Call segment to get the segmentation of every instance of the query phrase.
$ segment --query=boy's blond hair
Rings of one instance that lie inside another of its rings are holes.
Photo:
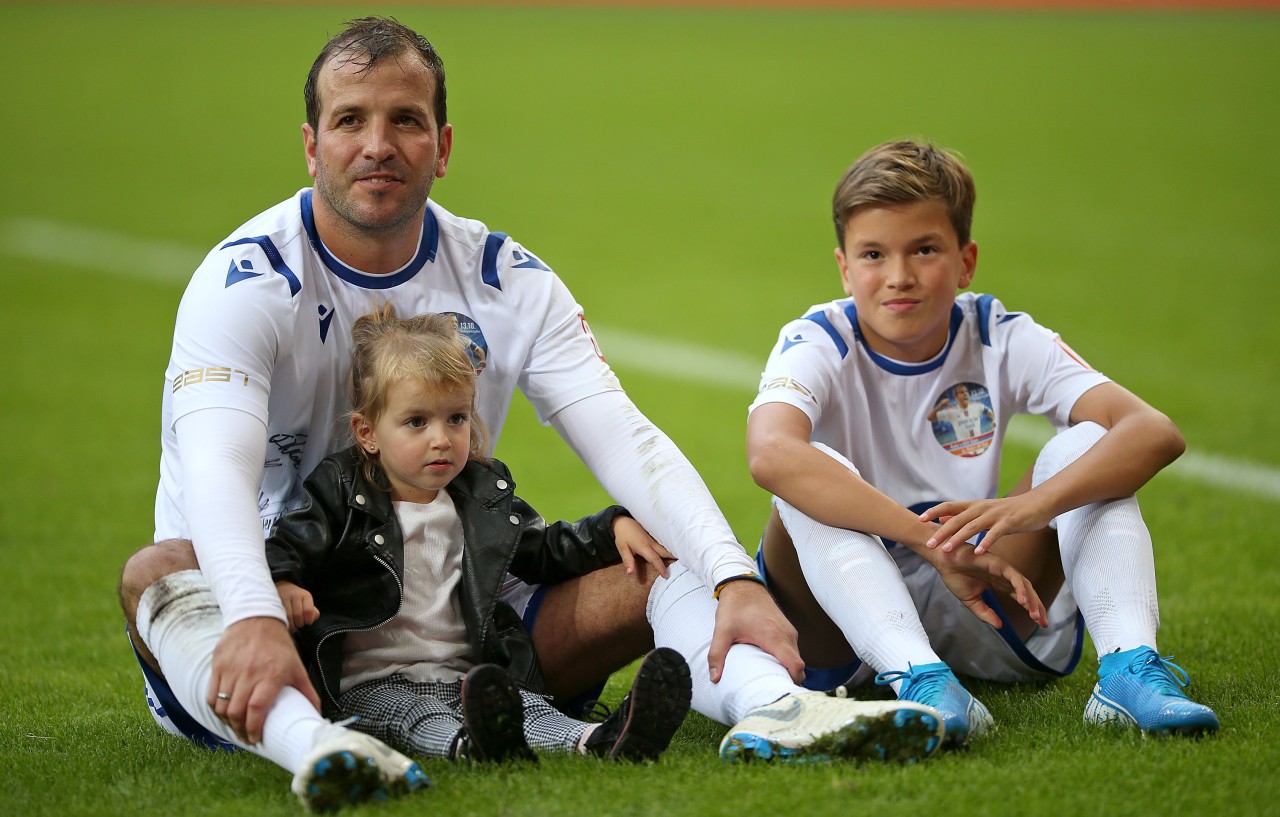
[[[972,175],[957,156],[928,142],[902,140],[884,143],[866,152],[846,171],[837,186],[833,198],[833,219],[839,246],[843,247],[849,219],[862,209],[875,206],[916,203],[921,201],[938,200],[944,203],[961,248],[969,244],[976,191]]]
[[[393,306],[389,303],[380,309],[357,319],[351,330],[354,348],[349,388],[353,415],[357,413],[373,425],[386,410],[387,396],[393,384],[406,380],[436,389],[458,389],[471,397],[471,434],[469,458],[484,462],[489,460],[483,454],[487,432],[475,409],[477,374],[465,339],[459,331],[456,319],[448,314],[425,314],[403,319],[395,317]],[[384,484],[378,478],[380,470],[376,457],[357,447],[365,459],[366,477],[376,484]]]

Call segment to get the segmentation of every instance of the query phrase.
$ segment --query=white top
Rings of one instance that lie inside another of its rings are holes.
[[[992,296],[965,292],[956,297],[947,344],[934,359],[921,363],[902,363],[874,353],[861,339],[852,298],[813,306],[804,317],[786,324],[771,354],[752,408],[775,401],[790,404],[804,411],[813,424],[812,440],[824,443],[848,457],[870,484],[906,507],[929,506],[943,500],[995,497],[998,487],[1000,449],[1010,418],[1017,414],[1043,415],[1059,430],[1067,427],[1074,402],[1087,390],[1109,379],[1092,369],[1051,332],[1023,313],[1010,313]],[[956,410],[955,386],[967,385],[971,410],[964,418],[941,410],[935,422],[927,416],[946,400]],[[996,422],[981,418],[989,408]]]
[[[284,615],[265,564],[262,536],[302,499],[302,481],[325,455],[345,445],[352,323],[390,300],[400,317],[430,312],[455,314],[480,373],[476,408],[488,429],[490,450],[497,442],[516,387],[530,400],[542,422],[554,421],[609,492],[694,569],[710,580],[752,567],[695,471],[664,434],[659,439],[676,471],[648,468],[620,439],[619,425],[646,422],[627,400],[589,330],[582,310],[556,274],[514,240],[475,221],[454,216],[431,200],[426,208],[418,252],[400,271],[382,275],[365,274],[336,260],[318,239],[311,207],[312,190],[304,189],[241,226],[209,253],[193,276],[179,307],[162,403],[162,452],[156,506],[156,539],[189,538],[229,625],[245,617]],[[613,394],[604,417],[566,409],[587,398]],[[255,492],[258,518],[247,518]],[[186,479],[184,465],[200,476]],[[602,440],[614,446],[602,454]]]
[[[340,688],[344,692],[361,683],[400,674],[415,682],[450,682],[459,679],[472,666],[458,588],[462,572],[463,532],[460,518],[446,490],[441,490],[431,503],[393,502],[403,536],[403,602],[395,618],[376,629],[348,633],[344,641],[344,659]]]

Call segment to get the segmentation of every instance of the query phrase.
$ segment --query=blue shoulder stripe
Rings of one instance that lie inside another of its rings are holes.
[[[502,232],[495,232],[488,233],[485,239],[485,245],[482,260],[482,279],[484,283],[501,291],[502,288],[497,269],[497,257],[503,244],[508,240],[509,236]]]
[[[976,306],[980,337],[983,346],[992,347],[990,331],[990,318],[994,300],[994,296],[990,294],[981,294],[976,300]]]
[[[297,295],[301,288],[301,283],[292,270],[287,266],[278,250],[268,236],[258,236],[239,239],[225,243],[220,249],[249,244],[256,244],[263,251],[275,272],[281,275],[287,280],[292,297]]]
[[[823,312],[818,311],[805,316],[804,319],[815,323],[825,331],[834,343],[841,357],[844,358],[848,353],[848,346],[833,325],[832,325]]]

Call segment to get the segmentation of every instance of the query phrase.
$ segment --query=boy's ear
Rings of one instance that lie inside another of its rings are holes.
[[[847,261],[842,247],[837,246],[834,251],[838,267],[840,271],[843,290],[847,296],[852,297],[853,295],[849,271]]]
[[[976,269],[978,253],[978,248],[977,243],[971,240],[962,250],[962,270],[958,285],[960,289],[967,288],[972,282]]]

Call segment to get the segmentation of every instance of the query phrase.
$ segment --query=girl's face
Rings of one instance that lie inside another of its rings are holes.
[[[445,387],[432,387],[420,382],[401,380],[391,385],[383,414],[372,425],[363,415],[355,414],[352,423],[357,441],[364,449],[377,457],[390,482],[392,500],[426,504],[434,500],[439,490],[447,485],[464,467],[468,459],[471,440],[471,415],[472,395],[464,390]]]

